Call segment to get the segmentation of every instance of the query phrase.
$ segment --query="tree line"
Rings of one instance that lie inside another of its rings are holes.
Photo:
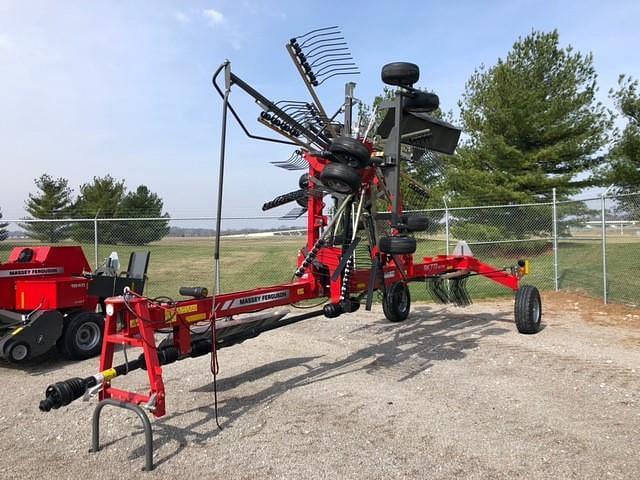
[[[98,223],[98,236],[100,243],[142,245],[159,240],[169,233],[169,214],[163,211],[163,200],[145,185],[139,185],[134,191],[127,191],[124,180],[117,180],[109,175],[102,177],[94,177],[92,181],[81,185],[77,197],[73,199],[73,192],[66,178],[54,178],[46,173],[34,180],[37,191],[29,194],[24,206],[29,216],[24,220],[49,220],[51,221],[25,222],[20,224],[27,236],[41,242],[56,243],[66,239],[71,239],[78,242],[93,242],[95,233],[94,222],[73,221],[73,219],[117,219],[110,221],[102,221]],[[134,220],[143,217],[159,220]]]

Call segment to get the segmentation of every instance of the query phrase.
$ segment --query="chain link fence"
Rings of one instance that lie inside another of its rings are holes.
[[[569,201],[532,204],[410,210],[409,214],[424,215],[431,221],[429,229],[416,235],[418,242],[417,259],[453,252],[458,242],[463,240],[475,256],[498,267],[510,267],[520,258],[531,260],[531,273],[524,281],[545,290],[571,290],[602,298],[604,302],[640,303],[640,280],[636,279],[640,266],[640,193]],[[4,261],[13,246],[64,244],[80,244],[94,268],[113,252],[117,251],[124,271],[131,252],[148,250],[151,254],[146,293],[151,296],[177,297],[180,285],[213,287],[215,218],[195,218],[158,218],[82,219],[47,221],[0,220],[0,231],[5,231],[7,238],[0,242],[0,261]],[[287,282],[293,278],[298,253],[305,243],[306,215],[294,221],[265,216],[249,218],[225,218],[222,223],[220,291],[228,292]],[[480,276],[467,284],[472,298],[486,298],[512,294],[507,290]],[[414,300],[428,300],[424,285],[412,284],[412,292]],[[366,252],[359,252],[358,263],[365,269]]]

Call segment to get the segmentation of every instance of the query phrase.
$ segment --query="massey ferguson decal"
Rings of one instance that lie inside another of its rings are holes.
[[[28,276],[47,275],[51,275],[60,274],[64,272],[64,267],[46,267],[44,268],[16,269],[8,270],[0,270],[0,277],[19,277]]]
[[[227,310],[232,308],[243,307],[253,305],[257,305],[283,299],[289,297],[289,290],[282,290],[278,291],[263,294],[237,298],[232,300],[228,300],[223,304],[219,304],[215,310]]]

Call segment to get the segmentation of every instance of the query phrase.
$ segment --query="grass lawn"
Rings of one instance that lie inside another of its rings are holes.
[[[150,296],[166,295],[177,298],[179,286],[213,286],[213,258],[214,242],[212,238],[166,238],[147,246],[137,247],[121,245],[99,245],[98,256],[100,262],[113,251],[117,251],[125,269],[131,250],[147,250],[151,252],[146,293]],[[302,237],[266,237],[262,238],[223,238],[221,245],[221,284],[223,293],[291,281],[295,269],[297,252],[304,242]],[[602,297],[602,257],[599,240],[572,240],[559,243],[559,282],[561,288],[580,290],[596,297]],[[637,274],[640,269],[640,239],[613,238],[608,242],[609,300],[639,304],[640,279]],[[480,259],[498,267],[511,266],[521,257],[531,260],[531,273],[523,282],[538,286],[542,290],[553,290],[553,256],[550,247],[540,253],[527,255],[527,243],[523,243],[518,256],[501,254],[496,245],[478,247],[476,253]],[[469,278],[468,285],[472,299],[512,295],[510,291],[484,278]],[[444,242],[439,240],[420,239],[416,258],[444,253]],[[412,286],[412,296],[415,301],[430,300],[423,284],[415,282]],[[15,243],[1,242],[0,247],[0,260],[4,261]],[[93,245],[82,245],[90,263],[94,263]]]

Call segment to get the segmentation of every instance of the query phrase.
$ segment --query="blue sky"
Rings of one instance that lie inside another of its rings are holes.
[[[640,78],[640,35],[636,26],[640,15],[640,1],[502,1],[342,2],[167,1],[58,1],[0,0],[0,206],[6,219],[24,216],[24,202],[36,176],[45,173],[68,178],[74,189],[98,174],[124,178],[130,190],[142,182],[164,197],[166,209],[174,216],[213,215],[215,204],[221,102],[210,85],[211,72],[227,57],[236,73],[272,100],[308,98],[283,46],[287,39],[319,26],[340,25],[362,73],[353,79],[357,82],[356,96],[369,103],[382,88],[379,74],[382,64],[402,59],[421,65],[421,83],[439,94],[443,108],[455,110],[468,76],[481,64],[491,65],[506,54],[515,40],[533,30],[559,29],[562,44],[594,54],[602,100],[608,103],[606,92],[615,85],[620,72]],[[275,168],[268,161],[286,159],[292,149],[248,140],[231,123],[224,209],[227,216],[259,216],[261,203],[296,187],[298,174]],[[330,111],[341,102],[344,78],[319,87],[319,94]],[[231,97],[255,131],[262,130],[255,120],[259,111],[236,90]]]

